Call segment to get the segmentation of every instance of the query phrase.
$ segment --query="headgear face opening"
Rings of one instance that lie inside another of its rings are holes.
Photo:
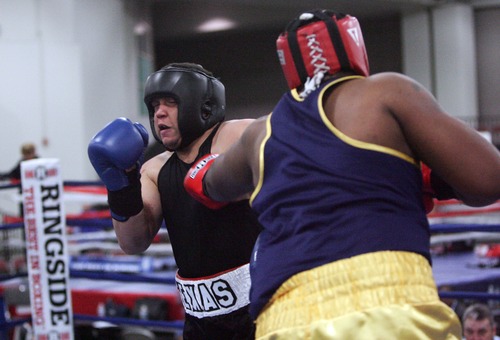
[[[224,120],[225,114],[225,89],[223,84],[217,79],[196,68],[167,65],[158,71],[150,75],[146,81],[144,95],[144,100],[149,112],[150,123],[152,132],[156,140],[162,143],[161,139],[157,134],[154,125],[154,109],[152,105],[153,100],[162,97],[171,97],[178,103],[178,125],[182,140],[178,148],[179,149],[187,146],[206,131],[218,123]]]
[[[331,75],[343,71],[364,76],[369,76],[369,65],[365,46],[360,26],[356,18],[351,16],[324,10],[315,10],[310,12],[305,12],[289,23],[286,29],[277,39],[277,51],[281,66],[290,89],[295,89],[305,84],[307,80],[311,79],[319,73]]]

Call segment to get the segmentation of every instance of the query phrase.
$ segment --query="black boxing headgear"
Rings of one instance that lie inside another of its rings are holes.
[[[178,148],[182,148],[187,146],[206,131],[218,123],[224,120],[225,114],[225,89],[223,84],[219,80],[200,69],[193,67],[185,67],[178,64],[168,65],[150,75],[146,81],[144,95],[144,101],[148,109],[152,132],[156,140],[162,143],[160,138],[157,134],[154,125],[154,109],[152,105],[153,100],[162,97],[169,97],[174,99],[178,106],[178,125],[182,140]]]
[[[281,66],[290,89],[295,89],[305,84],[320,73],[319,82],[323,75],[332,75],[342,71],[364,76],[369,76],[369,65],[365,46],[360,26],[356,17],[325,10],[314,10],[302,14],[288,24],[285,30],[277,39],[277,51]]]

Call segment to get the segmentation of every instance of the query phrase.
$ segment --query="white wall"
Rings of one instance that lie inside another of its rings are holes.
[[[434,66],[432,60],[432,36],[430,20],[428,11],[418,11],[420,12],[409,13],[405,15],[401,21],[403,69],[403,73],[410,76],[428,89],[429,91],[434,92],[434,83],[433,78]]]
[[[132,30],[139,20],[149,19],[141,0],[0,0],[0,119],[2,132],[0,136],[0,172],[10,170],[20,157],[19,146],[28,140],[36,143],[40,156],[61,158],[64,180],[93,180],[98,179],[87,158],[87,144],[91,137],[108,122],[121,115],[148,125],[147,117],[141,114],[143,79],[139,80],[139,58],[145,57],[138,52],[139,39]],[[479,115],[498,116],[498,33],[498,10],[484,9],[476,20],[478,40]],[[437,80],[432,66],[431,31],[422,32],[422,26],[428,25],[430,12],[407,17],[403,30],[403,37],[410,36],[403,54],[407,71],[431,89]],[[227,81],[228,98],[235,93],[242,93],[241,105],[232,104],[230,111],[246,117],[254,111],[259,116],[268,112],[268,106],[260,108],[253,98],[247,96],[249,80],[244,78],[244,86]],[[281,93],[279,81],[284,80],[276,67],[276,81],[272,87],[271,95],[256,95],[260,98],[271,98],[271,109]],[[254,68],[265,73],[254,74],[255,84],[270,77],[269,67],[259,66]],[[468,90],[455,91],[447,90],[454,94],[452,98],[471,101],[472,96],[461,93],[474,93]],[[189,49],[187,57],[170,61],[191,60],[193,53],[203,54],[195,47],[194,51]],[[262,54],[260,45],[254,49]],[[266,65],[270,64],[269,58],[264,58]]]
[[[481,115],[488,117],[500,124],[500,100],[499,96],[500,92],[500,5],[496,8],[486,9],[476,11],[476,38],[478,46],[478,94],[481,105]]]
[[[455,3],[437,6],[431,10],[408,14],[403,17],[402,24],[403,67],[405,73],[417,80],[434,93],[438,101],[446,111],[455,116],[474,123],[478,115],[476,72],[477,66],[475,57],[474,14],[473,6]]]
[[[0,0],[0,112],[2,132],[0,136],[0,171],[8,171],[20,158],[19,146],[28,141],[37,144],[39,156],[60,158],[64,180],[93,180],[97,177],[88,160],[87,147],[89,139],[109,121],[120,115],[147,124],[147,117],[140,115],[142,81],[139,81],[138,66],[137,38],[132,31],[137,20],[134,8],[128,0],[15,0]]]
[[[474,125],[479,120],[478,128],[490,131],[495,145],[500,146],[500,135],[497,127],[500,122],[499,99],[498,94],[500,90],[500,69],[497,64],[500,59],[500,45],[497,40],[500,35],[500,5],[468,5],[461,3],[439,5],[430,10],[404,14],[402,24],[403,71],[420,82],[434,93],[440,103],[450,113]]]
[[[474,30],[475,25],[474,18],[474,10],[472,6],[465,4],[456,3],[440,6],[432,11],[434,32],[433,37],[435,70],[436,96],[441,105],[451,114],[470,122],[475,122],[479,114],[479,110],[477,98],[477,79],[476,44]]]

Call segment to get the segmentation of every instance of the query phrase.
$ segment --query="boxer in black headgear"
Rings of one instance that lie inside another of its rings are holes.
[[[254,324],[248,312],[250,280],[248,264],[254,243],[261,228],[248,203],[248,197],[244,196],[237,202],[212,210],[194,200],[184,189],[183,180],[192,164],[206,154],[225,152],[253,120],[249,119],[224,121],[225,109],[225,93],[223,84],[200,65],[188,63],[170,64],[150,75],[146,82],[144,100],[149,111],[152,134],[168,150],[148,160],[141,168],[138,160],[147,143],[147,132],[143,126],[123,118],[111,122],[93,138],[89,146],[89,156],[94,166],[107,186],[114,227],[120,245],[127,254],[138,254],[147,249],[165,220],[178,270],[176,280],[185,310],[184,339],[254,339]]]
[[[146,82],[144,97],[144,101],[149,111],[151,127],[154,136],[161,144],[161,139],[155,129],[154,124],[154,112],[153,101],[158,98],[165,97],[170,97],[178,104],[178,125],[182,140],[178,148],[182,148],[187,146],[205,132],[216,124],[224,120],[225,112],[225,90],[224,85],[209,72],[198,65],[194,65],[190,68],[183,67],[182,64],[170,64],[149,76]]]

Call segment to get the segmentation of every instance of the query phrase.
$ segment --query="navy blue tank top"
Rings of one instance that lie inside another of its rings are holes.
[[[393,149],[356,140],[345,135],[333,126],[326,116],[322,104],[324,92],[339,82],[354,78],[348,77],[326,83],[302,101],[294,92],[285,93],[268,119],[267,126],[267,136],[263,143],[263,161],[258,185],[251,198],[251,203],[264,229],[259,238],[251,264],[252,289],[251,294],[251,313],[255,317],[282,283],[295,274],[327,263],[361,254],[386,250],[392,250],[416,252],[430,259],[429,253],[430,233],[422,199],[422,177],[417,161]]]

